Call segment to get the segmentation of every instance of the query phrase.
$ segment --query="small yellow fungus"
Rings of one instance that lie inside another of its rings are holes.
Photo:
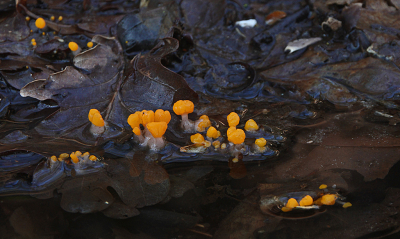
[[[216,138],[220,137],[221,134],[220,131],[217,131],[216,128],[211,126],[207,131],[207,137],[210,138],[216,139]]]
[[[128,44],[128,41],[125,41],[126,44]]]
[[[226,149],[227,146],[226,143],[222,143],[221,146],[222,151],[223,150]]]
[[[333,194],[325,194],[327,195],[323,195],[321,199],[321,203],[325,205],[334,205],[335,203],[335,199],[336,201],[337,196]]]
[[[138,111],[136,112],[135,113],[130,115],[127,120],[128,124],[134,129],[134,128],[139,127],[140,124],[142,123],[141,116],[142,115],[141,112]]]
[[[280,209],[284,212],[287,212],[292,211],[292,208],[284,207],[283,207]]]
[[[100,113],[97,109],[91,109],[89,112],[88,117],[90,122],[94,125],[98,127],[103,127],[104,125],[104,121]]]
[[[30,17],[28,15],[25,19],[26,21],[30,21]]]
[[[59,159],[64,160],[68,158],[69,156],[69,154],[65,153],[63,153],[59,155]]]
[[[265,146],[267,142],[265,138],[259,138],[255,140],[255,144],[260,147],[260,148]]]
[[[34,41],[30,43],[34,46],[35,46],[38,44]]]
[[[212,144],[216,150],[217,149],[220,148],[221,144],[220,141],[216,140],[218,141],[214,141]]]
[[[52,157],[51,155],[51,160],[54,162],[58,161],[57,160],[57,158],[54,154]]]
[[[245,128],[246,131],[255,131],[259,129],[259,127],[256,122],[252,119],[249,119],[246,123],[244,128]]]
[[[63,19],[62,15],[61,17],[60,15],[58,18],[58,21],[62,21]]]
[[[89,158],[89,160],[94,161],[98,160],[96,159],[98,158],[94,155],[90,155]]]
[[[154,116],[155,118],[154,111],[150,110],[146,111],[148,110],[143,110],[141,113],[141,117],[143,126],[145,126],[149,123],[154,122]]]
[[[149,122],[146,126],[146,127],[155,139],[156,138],[161,138],[165,133],[168,127],[166,122]]]
[[[82,155],[81,154],[77,154],[77,152],[81,153],[78,151],[76,152],[72,152],[70,155],[70,157],[73,163],[75,163],[75,164],[79,162],[79,160],[78,156]]]
[[[309,206],[313,205],[313,198],[311,196],[307,195],[300,201],[300,206]]]
[[[51,16],[50,19],[52,21],[56,20],[55,19],[55,16]]]
[[[88,152],[86,152],[82,154],[83,157],[88,156],[91,154]]]
[[[73,51],[73,52],[78,50],[79,48],[78,44],[74,42],[69,42],[68,46],[71,51]]]
[[[167,124],[169,123],[171,119],[171,115],[169,111],[165,111],[161,109],[159,109],[155,111],[154,116],[154,121],[157,122],[166,122]]]
[[[33,31],[31,28],[30,32],[32,33]]]
[[[204,132],[207,128],[211,126],[211,121],[210,121],[208,116],[206,115],[202,115],[199,119],[200,121],[197,126],[196,130],[199,132]]]
[[[175,102],[173,106],[173,110],[175,114],[180,115],[188,114],[193,112],[194,110],[194,105],[192,101],[188,100],[180,100],[176,102]]]
[[[236,127],[239,123],[240,119],[237,113],[233,112],[232,112],[227,116],[227,120],[230,127]]]
[[[229,141],[235,144],[242,144],[244,141],[246,136],[245,135],[244,131],[240,129],[236,129],[235,131],[228,135],[228,141]]]
[[[33,38],[32,37],[31,42],[35,42],[35,39]]]
[[[89,48],[92,48],[93,46],[93,42],[89,41],[87,44],[88,49]]]
[[[321,184],[319,187],[319,189],[326,189],[327,187],[327,185],[325,184]]]
[[[55,31],[53,31],[53,34],[56,35],[58,33]]]
[[[232,162],[235,163],[239,162],[238,157],[237,159],[236,157],[232,159]]]
[[[197,144],[203,143],[205,140],[203,136],[204,135],[202,135],[199,133],[193,135],[192,134],[190,138],[192,143]]]
[[[43,37],[45,35],[47,34],[44,32],[42,32]]]
[[[41,29],[45,28],[46,24],[46,22],[43,18],[39,17],[40,18],[36,19],[35,24],[36,27],[40,29]]]
[[[232,127],[228,128],[227,132],[227,136],[228,136],[232,133],[236,131],[236,127]]]
[[[344,203],[342,207],[345,208],[351,207],[353,205],[349,202],[346,202],[345,205]]]
[[[299,206],[299,205],[296,199],[292,198],[290,198],[287,203],[286,206],[288,208],[294,208],[298,206]]]

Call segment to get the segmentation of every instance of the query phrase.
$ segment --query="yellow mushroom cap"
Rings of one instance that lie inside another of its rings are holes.
[[[325,205],[334,205],[335,203],[335,199],[336,201],[337,196],[333,194],[325,194],[327,195],[323,195],[321,199],[321,203]]]
[[[169,111],[165,111],[161,109],[159,109],[155,111],[154,116],[154,121],[157,122],[166,122],[167,124],[169,123],[171,119],[171,115]]]
[[[89,158],[89,160],[94,161],[98,160],[96,159],[98,158],[94,155],[90,155]]]
[[[88,48],[92,48],[93,46],[93,41],[92,43],[91,41],[87,43],[87,46]]]
[[[42,18],[38,18],[35,22],[35,26],[40,29],[43,29],[46,25],[46,23],[44,19]]]
[[[145,126],[149,123],[152,122],[154,122],[154,112],[152,110],[146,111],[148,110],[143,110],[141,113],[142,124]]]
[[[319,187],[319,189],[326,189],[327,187],[327,185],[325,184],[321,184]]]
[[[104,121],[100,113],[97,109],[91,109],[89,112],[88,117],[90,122],[96,126],[101,127],[105,126],[104,125]]]
[[[142,123],[141,116],[141,112],[138,111],[136,112],[135,113],[130,115],[127,120],[128,123],[132,128],[133,129],[137,127],[140,127],[138,126]]]
[[[168,126],[166,122],[149,122],[146,126],[149,131],[152,135],[153,137],[158,138],[162,137],[165,133],[167,129]]]
[[[260,147],[264,147],[265,146],[267,142],[265,138],[259,138],[255,140],[255,144]]]
[[[89,111],[88,118],[91,123],[93,119],[93,116],[98,113],[99,114],[101,113],[96,109],[92,109]]]
[[[26,19],[26,21],[30,21],[30,17],[28,16],[24,19]]]
[[[300,206],[309,206],[313,205],[313,198],[311,196],[307,195],[300,201]]]
[[[200,133],[196,133],[198,134],[191,135],[190,140],[191,138],[191,142],[196,144],[203,143],[205,140],[203,136],[203,135],[200,134]]]
[[[210,121],[208,116],[207,115],[203,115],[199,118],[202,120],[198,125],[197,131],[201,132],[205,131],[205,129],[211,126],[211,121]]]
[[[298,206],[299,206],[299,205],[296,199],[292,198],[290,198],[287,203],[286,206],[288,208],[294,208]]]
[[[188,100],[180,100],[176,102],[175,102],[173,106],[173,111],[174,111],[176,115],[180,115],[192,113],[194,110],[194,105],[192,101]]]
[[[244,128],[245,128],[246,131],[255,131],[259,129],[259,127],[256,122],[252,119],[249,119],[246,123]]]
[[[50,19],[52,21],[56,20],[55,19],[55,16],[51,16]]]
[[[230,127],[236,127],[239,123],[240,119],[237,113],[233,112],[232,112],[227,116],[227,120]]]
[[[70,157],[73,163],[78,163],[79,161],[78,155],[75,154],[77,153],[72,152],[70,155]]]
[[[61,21],[63,20],[63,17],[61,16],[59,16],[58,20]]]
[[[54,162],[58,161],[57,160],[57,158],[54,154],[52,157],[51,155],[51,160]]]
[[[89,156],[91,154],[88,152],[86,152],[81,155],[83,156]]]
[[[69,155],[68,153],[63,153],[59,155],[59,159],[65,160],[66,159],[70,156]]]
[[[74,42],[69,42],[68,46],[71,51],[77,51],[79,48],[78,44]]]
[[[38,45],[37,44],[35,41],[33,41],[30,43],[34,46]]]
[[[342,207],[345,208],[351,207],[353,205],[349,202],[346,202],[345,205],[344,203]]]
[[[235,131],[228,135],[228,141],[229,141],[235,144],[242,144],[244,141],[246,136],[245,135],[244,131],[240,129],[236,129]]]
[[[211,126],[207,131],[207,137],[211,138],[215,138],[214,139],[219,137],[221,135],[220,131],[217,131],[216,128]]]
[[[236,131],[236,127],[232,127],[228,128],[227,132],[227,136],[228,136],[232,133]]]

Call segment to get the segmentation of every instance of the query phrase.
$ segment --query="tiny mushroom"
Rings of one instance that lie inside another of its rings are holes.
[[[259,127],[256,122],[252,119],[249,119],[246,123],[244,128],[245,128],[246,131],[256,131],[260,128]]]
[[[148,146],[153,150],[157,151],[161,149],[165,146],[165,142],[162,138],[166,131],[168,126],[166,122],[150,122],[145,126],[154,138],[149,140]]]
[[[92,124],[90,130],[90,132],[94,135],[98,135],[104,133],[105,129],[105,123],[100,113],[97,109],[91,109],[89,112],[88,116],[89,120]]]
[[[175,102],[173,106],[173,110],[177,115],[181,115],[182,119],[181,124],[182,128],[186,131],[193,132],[194,123],[188,119],[188,114],[193,112],[194,110],[194,103],[188,100],[180,100],[176,102]]]

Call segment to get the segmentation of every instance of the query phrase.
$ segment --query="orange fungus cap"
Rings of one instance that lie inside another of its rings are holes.
[[[153,137],[158,138],[162,137],[165,133],[166,131],[168,126],[166,122],[151,122],[146,125],[146,126],[149,131],[152,135]]]
[[[46,23],[44,19],[42,18],[38,18],[35,22],[35,26],[40,29],[43,29],[46,25]]]

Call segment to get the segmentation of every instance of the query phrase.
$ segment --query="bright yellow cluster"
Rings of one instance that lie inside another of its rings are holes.
[[[147,130],[154,136],[152,137],[158,138],[162,137],[165,133],[167,129],[169,123],[171,119],[171,115],[169,111],[165,111],[161,109],[156,110],[156,112],[149,110],[137,111],[129,116],[127,120],[128,124],[132,127],[134,133],[138,136],[142,134],[140,128],[140,124],[147,128]]]
[[[57,160],[60,161],[64,161],[69,158],[71,159],[71,163],[72,162],[75,164],[86,157],[91,161],[96,161],[99,159],[94,155],[90,155],[89,151],[82,154],[80,151],[76,151],[74,152],[70,153],[72,154],[64,153],[60,154],[58,157],[54,155],[50,157],[51,161],[56,162]]]

